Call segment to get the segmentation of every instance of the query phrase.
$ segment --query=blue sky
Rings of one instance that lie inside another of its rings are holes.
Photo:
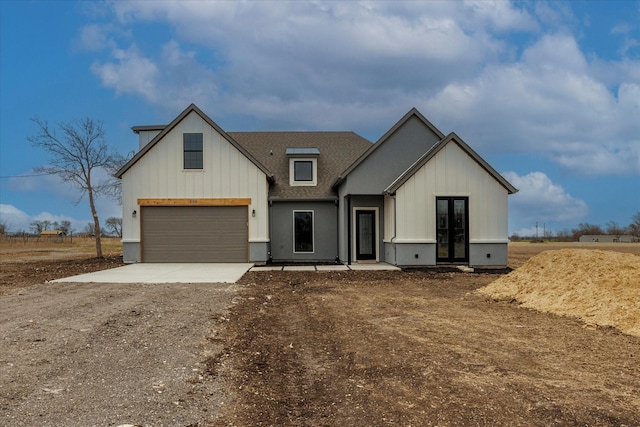
[[[78,191],[61,183],[54,177],[31,176],[35,167],[46,165],[47,156],[26,141],[37,130],[29,118],[37,115],[53,124],[87,116],[104,121],[109,145],[124,154],[138,147],[130,126],[167,123],[193,101],[225,130],[352,130],[374,142],[414,105],[444,133],[455,131],[521,191],[510,198],[509,231],[524,234],[534,231],[536,222],[552,231],[571,228],[582,222],[603,225],[612,220],[626,226],[640,209],[640,1],[506,2],[475,1],[381,2],[259,2],[135,1],[97,2],[1,0],[0,5],[0,216],[11,232],[27,228],[33,219],[70,220],[78,231],[91,219],[86,198],[78,202]],[[120,207],[109,198],[100,198],[98,206],[100,218],[121,217]]]

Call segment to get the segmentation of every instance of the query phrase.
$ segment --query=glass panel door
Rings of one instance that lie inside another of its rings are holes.
[[[375,211],[367,210],[356,210],[356,254],[358,260],[376,260],[375,221]]]
[[[447,199],[438,199],[437,200],[437,260],[447,260],[449,257],[449,208],[448,210],[449,204]]]
[[[465,260],[467,257],[466,252],[467,243],[466,234],[466,200],[462,199],[454,199],[453,203],[454,225],[453,223],[454,245],[454,251],[453,258],[456,260]]]
[[[437,262],[464,262],[468,261],[468,246],[469,242],[468,235],[468,197],[439,197],[436,199],[437,243]]]

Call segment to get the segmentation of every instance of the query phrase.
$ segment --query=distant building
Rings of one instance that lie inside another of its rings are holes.
[[[45,230],[40,233],[40,237],[53,237],[64,236],[66,233],[62,230]]]
[[[638,238],[632,235],[583,235],[579,237],[579,242],[584,243],[629,243],[638,242]]]

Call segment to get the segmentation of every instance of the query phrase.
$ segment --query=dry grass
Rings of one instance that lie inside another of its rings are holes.
[[[518,254],[515,264],[518,268],[509,274],[500,278],[478,291],[498,300],[516,300],[523,306],[541,311],[580,318],[588,325],[613,326],[629,334],[640,336],[640,256],[634,255],[640,248],[637,244],[623,244],[609,245],[617,249],[625,249],[628,253],[611,250],[600,250],[602,245],[588,245],[589,249],[574,247],[540,252],[518,267],[518,260],[526,258],[524,246],[512,247],[512,253]]]
[[[96,251],[94,238],[78,238],[74,237],[72,242],[58,243],[51,239],[44,239],[23,241],[18,239],[12,241],[0,240],[0,263],[40,260],[88,258],[95,257]],[[104,256],[117,255],[122,253],[122,244],[120,238],[116,238],[107,237],[101,239]]]

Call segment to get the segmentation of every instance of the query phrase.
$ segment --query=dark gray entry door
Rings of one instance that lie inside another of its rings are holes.
[[[210,207],[204,206],[192,207],[172,206],[154,207],[141,207],[141,246],[143,262],[201,262],[205,263],[248,262],[248,206],[223,206]]]
[[[469,257],[468,252],[469,241],[468,232],[468,197],[439,197],[436,199],[437,243],[437,262],[468,262]]]
[[[356,260],[376,260],[376,241],[375,218],[375,211],[371,210],[356,210]]]

